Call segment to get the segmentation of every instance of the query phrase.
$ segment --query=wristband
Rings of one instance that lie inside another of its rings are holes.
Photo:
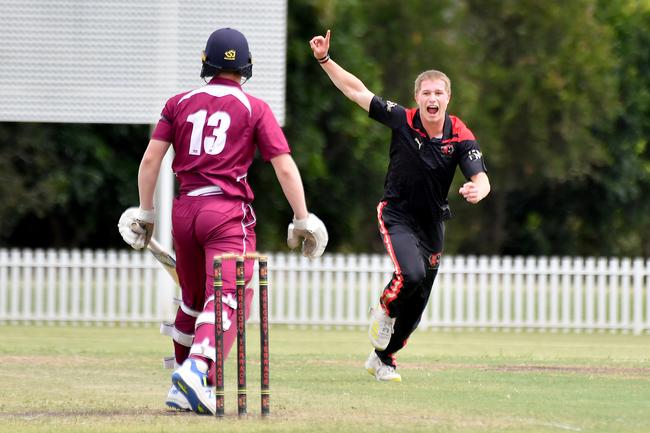
[[[330,56],[328,53],[327,55],[319,59],[317,59],[318,63],[322,64],[325,63],[330,60]]]
[[[154,223],[156,214],[154,209],[149,210],[145,210],[139,207],[135,215],[135,218],[141,221],[148,223]]]

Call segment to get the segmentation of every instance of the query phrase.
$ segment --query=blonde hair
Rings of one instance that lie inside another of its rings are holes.
[[[415,81],[414,86],[414,93],[416,96],[420,89],[422,81],[427,80],[441,80],[445,83],[445,87],[448,94],[451,95],[451,82],[447,75],[440,71],[436,70],[428,70],[419,74]]]

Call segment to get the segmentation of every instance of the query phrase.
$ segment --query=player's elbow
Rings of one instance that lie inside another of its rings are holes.
[[[139,171],[142,175],[146,175],[147,176],[158,171],[159,163],[155,157],[145,152],[142,159],[140,164]]]
[[[344,93],[347,98],[354,102],[367,111],[369,110],[370,102],[373,96],[374,95],[364,87],[360,89],[351,89]]]
[[[342,92],[346,98],[347,97],[350,101],[356,102],[358,93],[355,89],[349,87],[343,89]]]
[[[293,159],[290,154],[282,154],[275,157],[271,160],[276,176],[279,180],[296,177],[299,177],[299,172],[297,167]]]
[[[152,139],[144,152],[140,165],[140,171],[155,172],[157,173],[164,157],[171,143]]]

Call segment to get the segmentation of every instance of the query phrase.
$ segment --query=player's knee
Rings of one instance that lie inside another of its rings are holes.
[[[406,269],[402,269],[402,273],[404,280],[405,285],[409,285],[416,286],[422,283],[426,279],[427,275],[426,271],[424,266],[416,266]]]
[[[194,333],[195,325],[197,317],[190,315],[185,312],[179,307],[174,323],[175,327],[180,331],[186,333]]]

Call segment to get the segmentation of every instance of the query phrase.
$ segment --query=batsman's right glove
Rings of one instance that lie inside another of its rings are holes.
[[[123,240],[133,248],[137,250],[141,250],[147,246],[153,234],[155,217],[155,210],[148,211],[135,207],[131,207],[124,211],[120,217],[118,224],[118,228]]]

